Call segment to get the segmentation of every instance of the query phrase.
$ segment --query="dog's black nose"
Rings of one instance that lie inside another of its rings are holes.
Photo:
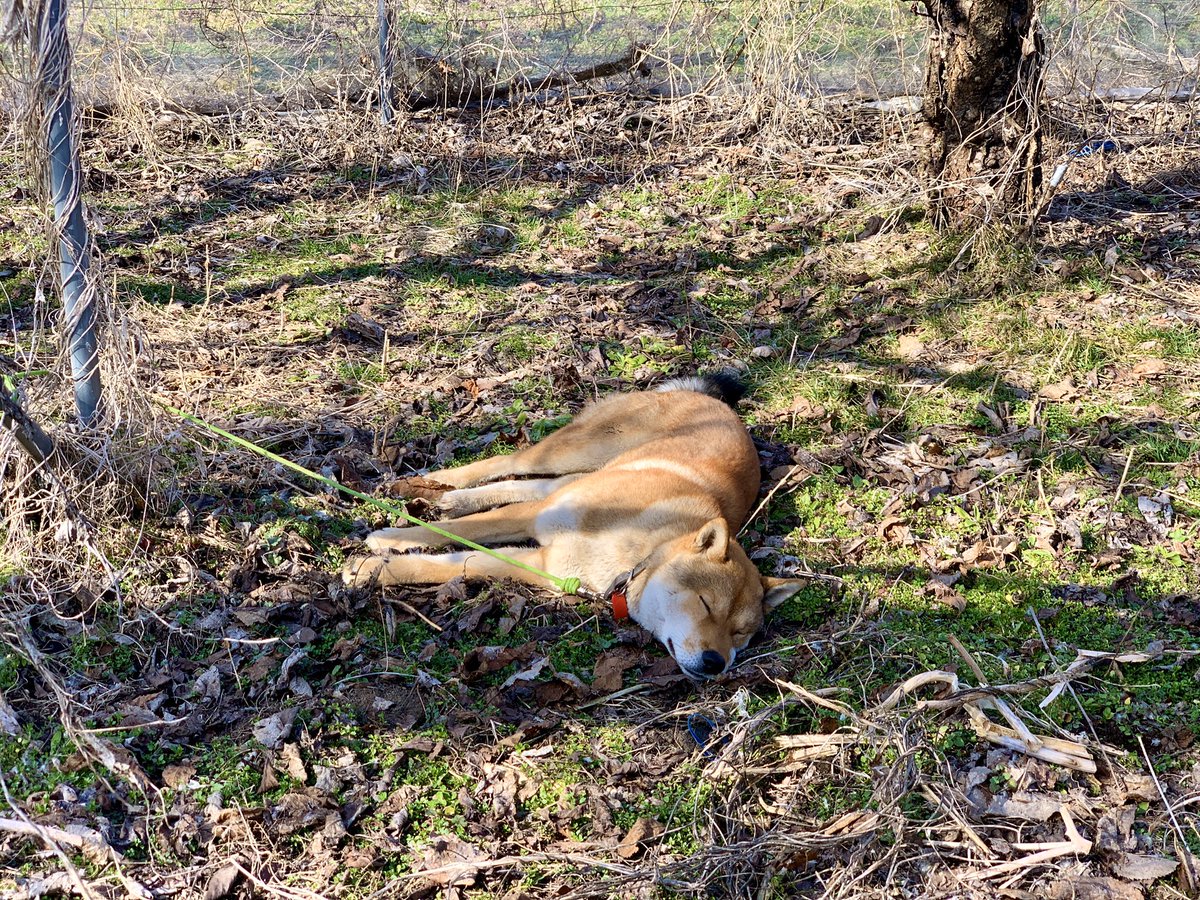
[[[707,650],[702,653],[701,660],[701,669],[704,674],[708,676],[714,676],[723,672],[726,666],[725,660],[721,654],[715,651]]]

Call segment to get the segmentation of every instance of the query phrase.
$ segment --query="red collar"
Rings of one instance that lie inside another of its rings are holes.
[[[610,597],[614,619],[619,621],[624,620],[629,618],[627,595],[624,589],[620,589],[613,592]]]
[[[618,621],[626,620],[630,617],[628,605],[628,588],[630,584],[645,568],[645,562],[641,562],[628,572],[617,577],[609,588],[606,594],[611,604],[614,619]]]

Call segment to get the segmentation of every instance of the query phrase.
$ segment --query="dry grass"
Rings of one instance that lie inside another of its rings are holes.
[[[909,117],[840,98],[789,108],[800,48],[832,25],[808,7],[764,3],[752,27],[717,36],[707,6],[675,4],[670,26],[742,60],[701,82],[674,44],[653,45],[666,80],[708,88],[678,101],[589,90],[501,109],[407,116],[393,132],[346,106],[314,113],[246,109],[235,116],[146,113],[152,66],[131,64],[111,120],[90,124],[86,143],[105,258],[105,378],[111,417],[99,438],[72,430],[36,204],[16,201],[0,240],[0,285],[14,324],[4,352],[49,375],[21,381],[21,400],[61,444],[55,471],[35,471],[5,437],[0,463],[6,497],[0,713],[17,717],[0,769],[12,815],[0,817],[0,887],[28,893],[62,883],[96,896],[147,889],[183,896],[325,897],[714,895],[768,897],[994,896],[999,892],[1193,892],[1197,844],[1194,702],[1196,450],[1195,258],[1188,248],[1193,104],[1054,103],[1053,139],[1062,151],[1095,134],[1117,135],[1127,152],[1075,162],[1043,226],[1039,258],[987,235],[965,245],[923,227]],[[370,516],[170,422],[150,401],[158,393],[312,467],[379,490],[395,474],[527,439],[590,396],[683,370],[744,362],[758,386],[749,413],[772,478],[747,540],[768,567],[802,567],[829,576],[774,622],[752,658],[727,680],[695,692],[640,635],[527,588],[405,592],[399,605],[343,592],[332,575]],[[1011,718],[974,709],[998,696],[1033,736],[1081,745],[1100,768],[1095,776],[988,742]],[[952,667],[960,688],[887,699],[914,676]],[[958,475],[981,468],[962,495],[937,495],[938,473]],[[509,667],[478,673],[480,643],[513,653]],[[615,689],[594,687],[598,659],[627,665]],[[300,715],[276,742],[255,729],[291,708]],[[552,661],[536,679],[500,684],[543,655]],[[1171,496],[1175,521],[1159,534],[1137,504],[1160,517]],[[688,731],[697,713],[716,726],[708,747]],[[33,829],[63,853],[47,862],[27,836]],[[627,857],[619,848],[643,819],[648,830]],[[479,52],[520,50],[514,31]],[[1111,654],[1072,670],[1079,648]],[[1019,454],[1015,475],[986,466]]]

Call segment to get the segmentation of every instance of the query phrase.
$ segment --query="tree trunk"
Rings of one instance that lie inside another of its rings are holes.
[[[928,134],[926,169],[931,187],[935,220],[942,225],[959,227],[991,220],[1025,224],[1036,211],[1042,184],[1041,156],[1042,140],[1039,113],[1043,85],[1044,49],[1037,14],[1038,0],[923,0],[931,22],[923,111]]]

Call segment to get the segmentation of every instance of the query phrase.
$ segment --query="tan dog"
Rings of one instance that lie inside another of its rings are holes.
[[[733,536],[752,510],[760,483],[758,457],[747,431],[731,407],[743,389],[727,375],[671,380],[656,391],[613,396],[585,408],[573,422],[539,442],[515,453],[429,473],[428,479],[456,488],[442,495],[441,510],[457,520],[446,529],[477,543],[502,547],[505,554],[560,577],[577,576],[585,587],[599,592],[620,585],[631,618],[656,635],[691,678],[707,678],[723,673],[762,625],[765,610],[787,599],[806,582],[762,577]],[[417,547],[446,547],[450,540],[420,527],[385,528],[371,534],[365,542],[374,555],[349,561],[342,574],[348,585],[445,582],[457,576],[518,579],[541,584],[543,579],[476,551],[396,555]],[[614,598],[616,616],[624,612]],[[532,541],[538,546],[512,546]]]

